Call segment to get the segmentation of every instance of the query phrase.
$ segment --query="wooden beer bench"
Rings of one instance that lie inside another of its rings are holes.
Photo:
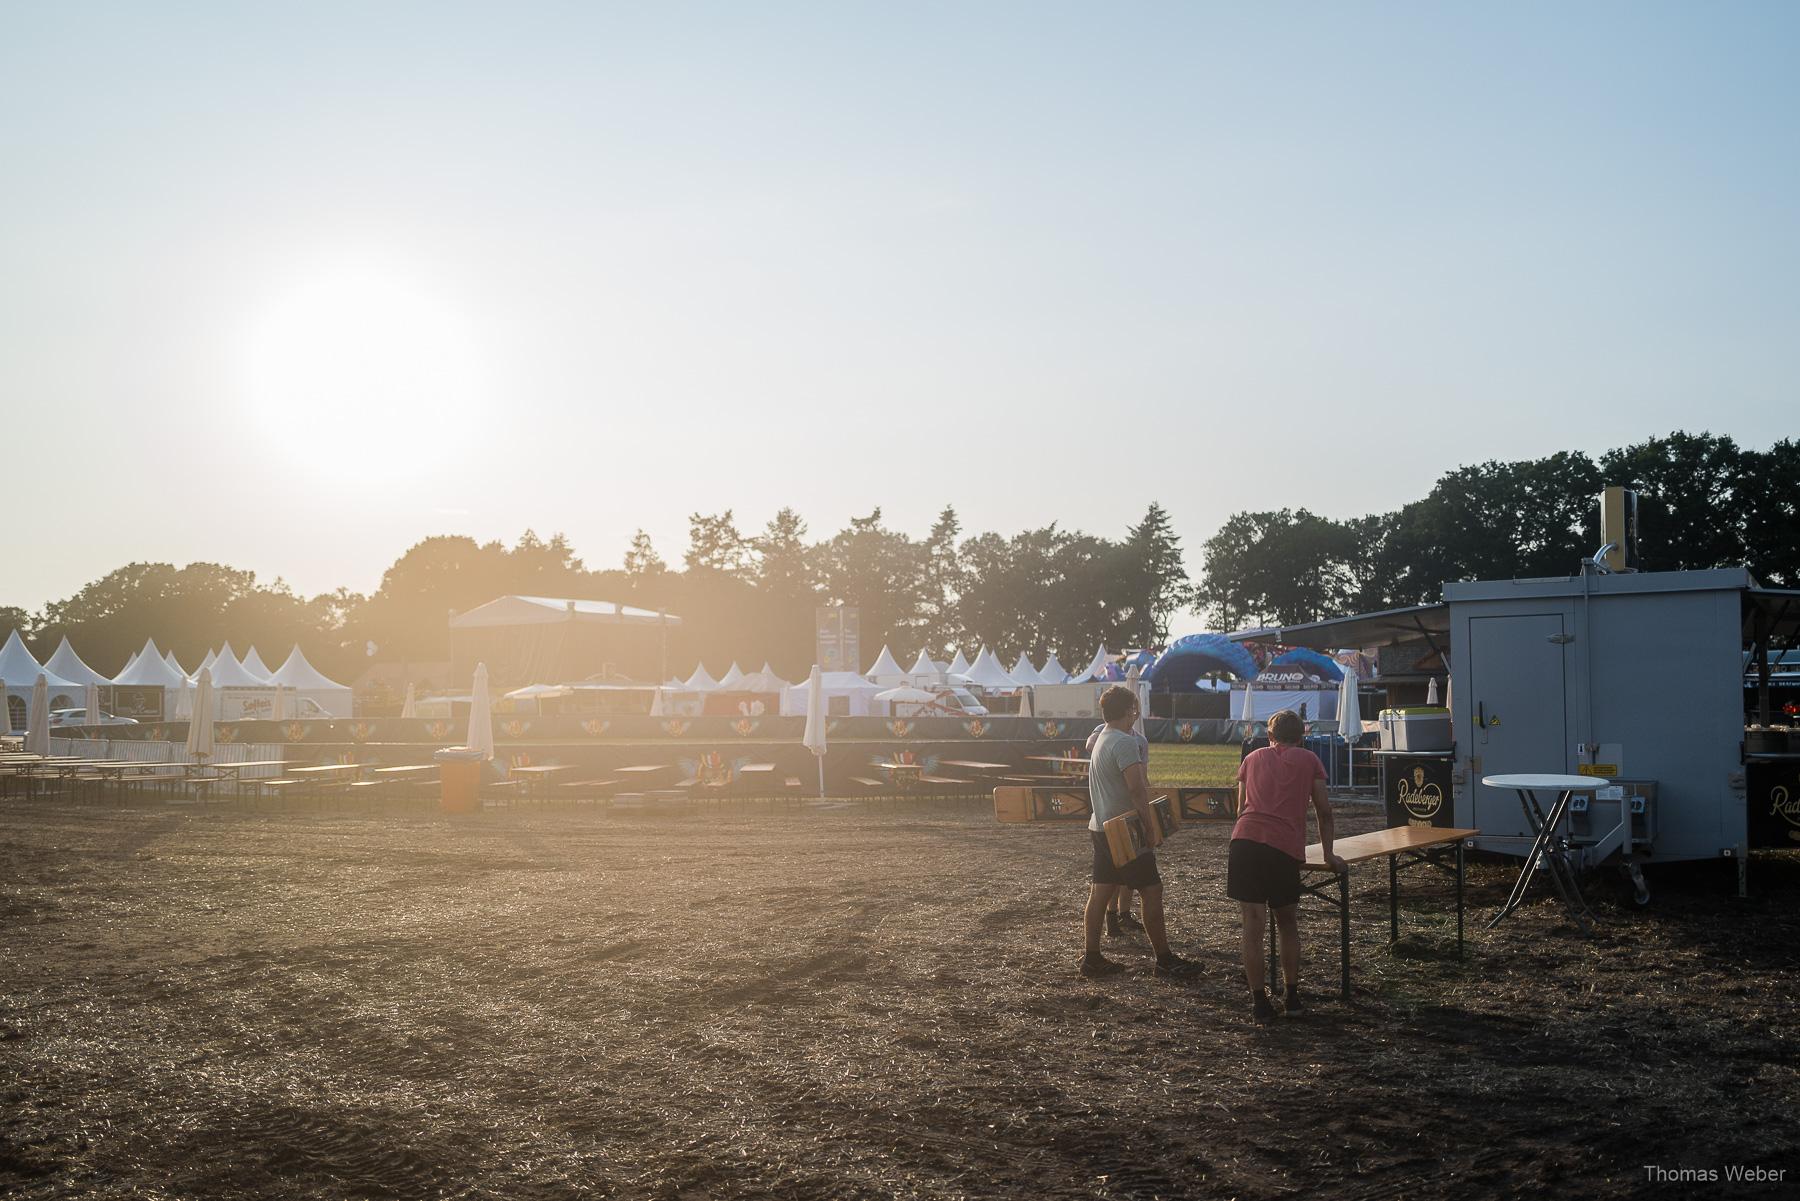
[[[1390,946],[1398,940],[1399,872],[1425,863],[1453,875],[1456,881],[1457,949],[1459,960],[1464,954],[1464,841],[1480,834],[1478,829],[1400,826],[1334,840],[1334,851],[1348,866],[1383,857],[1388,859]],[[1302,892],[1337,908],[1339,919],[1342,1000],[1350,1000],[1350,964],[1349,871],[1335,872],[1324,862],[1322,846],[1316,842],[1307,847],[1302,876]],[[1276,978],[1276,924],[1270,920],[1270,982]],[[1332,895],[1331,880],[1318,878],[1323,874],[1336,880],[1336,896]],[[1454,855],[1454,867],[1444,860]]]

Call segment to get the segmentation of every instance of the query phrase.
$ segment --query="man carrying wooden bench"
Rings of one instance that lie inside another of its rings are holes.
[[[1165,931],[1161,882],[1152,848],[1123,866],[1116,868],[1104,829],[1106,821],[1135,810],[1153,847],[1159,827],[1151,812],[1144,755],[1132,730],[1138,709],[1138,698],[1131,689],[1116,685],[1106,689],[1099,700],[1107,727],[1093,743],[1088,781],[1092,816],[1089,822],[1093,852],[1092,884],[1084,912],[1085,952],[1078,971],[1085,977],[1104,977],[1124,971],[1123,965],[1103,957],[1099,949],[1104,915],[1115,892],[1121,887],[1136,889],[1143,899],[1143,921],[1156,955],[1155,976],[1185,975],[1194,965],[1170,952]]]
[[[1279,936],[1287,1015],[1298,1015],[1302,1006],[1297,987],[1299,960],[1297,905],[1302,891],[1300,873],[1306,859],[1306,809],[1309,799],[1317,815],[1324,863],[1341,874],[1347,866],[1333,851],[1334,831],[1323,766],[1318,757],[1301,746],[1304,724],[1292,710],[1274,714],[1269,723],[1270,745],[1253,752],[1239,764],[1240,805],[1229,848],[1227,894],[1240,903],[1244,968],[1253,999],[1253,1017],[1259,1024],[1273,1019],[1277,1014],[1266,987],[1262,948],[1268,909],[1273,909]]]

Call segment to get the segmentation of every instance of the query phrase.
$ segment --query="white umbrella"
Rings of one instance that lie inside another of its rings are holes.
[[[1246,722],[1253,722],[1255,718],[1255,711],[1253,695],[1253,680],[1246,680],[1240,715],[1240,720]]]
[[[100,697],[100,688],[98,684],[90,682],[86,685],[84,695],[84,724],[90,726],[99,725],[101,720]]]
[[[272,714],[272,720],[283,721],[287,719],[287,689],[285,685],[277,684],[273,701]]]
[[[815,663],[811,670],[807,684],[807,714],[802,744],[815,755],[818,763],[819,794],[822,800],[825,795],[824,770],[824,760],[827,750],[826,720],[822,678],[819,666]]]
[[[1358,693],[1358,677],[1354,669],[1345,667],[1339,689],[1338,708],[1339,729],[1348,742],[1346,763],[1350,773],[1349,786],[1354,787],[1354,745],[1362,732]]]
[[[400,717],[408,719],[417,718],[416,707],[416,694],[414,682],[408,681],[407,688]]]
[[[7,691],[4,679],[0,679],[0,736],[10,736],[14,733],[11,723],[9,695]]]
[[[50,752],[50,742],[48,712],[48,683],[46,675],[39,673],[34,684],[24,743],[24,752],[47,757]]]
[[[1439,700],[1438,679],[1434,675],[1429,681],[1426,702],[1426,706],[1439,706]]]
[[[1019,700],[1018,717],[1033,717],[1033,700],[1031,687],[1020,687],[1019,694]]]
[[[469,725],[465,744],[469,750],[481,752],[483,758],[492,759],[495,754],[493,729],[488,691],[488,673],[484,662],[477,664],[473,681]]]
[[[193,700],[193,711],[190,719],[185,749],[189,755],[197,759],[210,757],[214,749],[214,714],[213,687],[211,669],[207,667],[200,670]]]
[[[1127,686],[1131,688],[1139,703],[1136,720],[1134,721],[1133,734],[1147,738],[1144,722],[1149,706],[1149,683],[1141,679],[1141,668],[1133,667],[1127,675]]]
[[[663,688],[659,687],[654,692],[648,715],[655,717],[664,716],[663,693]]]

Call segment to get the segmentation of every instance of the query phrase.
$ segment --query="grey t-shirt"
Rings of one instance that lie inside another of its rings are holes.
[[[1145,762],[1138,738],[1131,732],[1104,727],[1092,743],[1088,776],[1092,813],[1088,829],[1098,832],[1102,829],[1104,822],[1132,810],[1131,793],[1125,779],[1125,771],[1131,766]]]

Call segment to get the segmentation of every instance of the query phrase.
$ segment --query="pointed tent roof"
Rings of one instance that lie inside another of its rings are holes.
[[[1046,660],[1039,674],[1045,683],[1060,684],[1068,680],[1070,674],[1061,664],[1056,655],[1053,651]]]
[[[966,675],[971,669],[971,665],[959,647],[947,669],[947,673],[953,675]]]
[[[94,684],[111,686],[112,680],[91,668],[80,659],[64,635],[56,651],[44,665],[49,671],[72,682],[83,685]]]
[[[876,661],[863,675],[868,678],[875,679],[887,677],[900,677],[906,674],[893,657],[888,647],[884,644]]]
[[[906,674],[910,676],[927,675],[937,675],[940,669],[929,657],[924,649],[921,649],[917,658],[912,666]]]
[[[68,680],[38,662],[25,646],[17,631],[13,630],[0,653],[0,680],[11,680],[10,688],[31,688],[40,674],[46,675],[46,688],[72,689],[80,686],[76,682]]]
[[[241,661],[246,670],[257,677],[268,679],[273,674],[265,664],[253,645]]]
[[[791,686],[772,672],[765,669],[759,672],[744,674],[734,686],[734,692],[779,693]]]
[[[1015,681],[1022,685],[1036,685],[1044,682],[1040,675],[1032,665],[1028,656],[1023,651],[1010,673]]]
[[[123,670],[129,669],[135,662],[142,650],[134,650],[128,657],[125,666]]]
[[[301,691],[331,689],[347,690],[347,686],[339,684],[313,668],[296,643],[283,665],[270,676],[274,683]]]
[[[744,678],[745,674],[734,660],[727,672],[718,682],[719,690],[736,689]]]
[[[269,680],[255,676],[246,670],[227,641],[210,667],[212,684],[215,689],[257,687],[262,688],[273,687]]]
[[[1083,682],[1102,679],[1111,659],[1106,647],[1102,643],[1087,668],[1078,675],[1071,676],[1070,682]]]
[[[780,677],[774,670],[769,661],[766,660],[759,674],[773,680],[781,682],[783,687],[791,686],[787,682]]]
[[[173,655],[172,650],[164,652],[163,659],[168,666],[185,677],[190,676]]]
[[[971,682],[982,687],[1001,689],[1019,687],[1018,683],[1007,672],[999,660],[987,647],[983,646],[980,650],[974,663],[964,675]]]
[[[217,651],[209,649],[201,662],[193,673],[196,679],[201,671],[210,668],[219,656]]]
[[[114,679],[115,684],[127,686],[178,688],[187,682],[186,675],[168,664],[158,650],[152,638],[148,638],[133,662]]]
[[[703,663],[698,663],[694,672],[682,686],[686,689],[692,691],[711,691],[717,688],[717,682],[706,670]]]

